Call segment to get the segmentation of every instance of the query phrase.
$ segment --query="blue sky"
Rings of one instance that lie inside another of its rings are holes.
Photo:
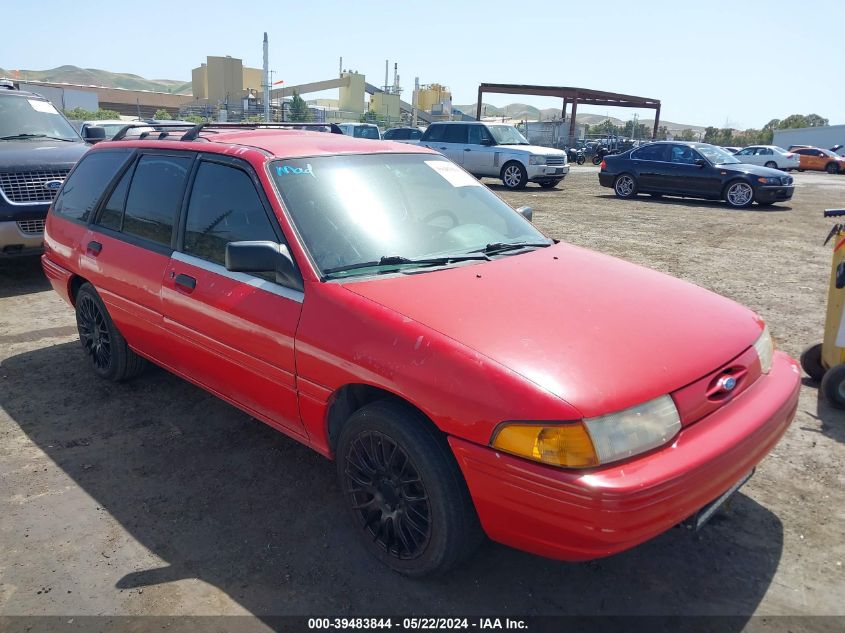
[[[137,74],[143,77],[190,80],[190,70],[211,55],[240,56],[246,65],[261,67],[263,30],[270,36],[270,67],[287,85],[335,77],[341,55],[345,67],[365,73],[370,83],[383,84],[385,58],[398,63],[402,86],[409,96],[416,75],[422,83],[443,83],[451,88],[455,104],[474,103],[479,82],[517,83],[587,87],[661,99],[664,120],[700,125],[759,127],[772,118],[814,112],[836,123],[845,123],[845,0],[758,0],[549,2],[536,3],[492,0],[485,2],[301,2],[251,0],[248,4],[210,0],[194,5],[156,0],[134,3],[42,0],[38,2],[4,2],[2,22],[15,28],[5,28],[0,43],[0,68],[40,70],[66,64]],[[484,100],[499,106],[518,101],[542,107],[560,107],[560,100],[489,94]],[[631,110],[585,108],[581,110],[629,119]],[[651,118],[651,111],[640,111],[641,118]]]

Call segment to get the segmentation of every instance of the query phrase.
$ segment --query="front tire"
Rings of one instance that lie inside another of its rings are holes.
[[[511,161],[504,165],[501,172],[501,178],[505,187],[511,190],[519,190],[524,188],[527,184],[528,178],[527,173],[523,165],[515,161]]]
[[[824,375],[821,381],[820,389],[827,401],[836,408],[845,409],[845,364],[840,364],[829,369]]]
[[[767,161],[764,166],[768,168],[774,169],[778,169],[778,166],[776,162],[772,161]]]
[[[468,558],[482,541],[483,535],[465,481],[445,439],[421,413],[402,403],[387,399],[374,402],[355,412],[341,430],[336,451],[339,482],[353,523],[365,549],[387,566],[404,575],[415,577],[442,573]]]
[[[746,208],[752,204],[754,200],[754,191],[750,184],[741,180],[730,182],[726,187],[723,197],[729,206],[733,208]]]
[[[638,190],[638,186],[636,180],[631,174],[623,173],[618,176],[614,182],[614,191],[617,197],[624,199],[629,199],[635,197]]]
[[[840,170],[838,165],[836,163],[832,162],[826,165],[825,171],[830,174],[838,174]]]
[[[586,161],[586,160],[585,156],[581,155],[579,155],[576,159],[576,163],[579,165],[583,165]]]
[[[95,373],[101,378],[118,382],[127,380],[141,373],[145,367],[145,360],[132,351],[110,317],[104,304],[91,283],[84,283],[80,288],[75,298],[77,327],[81,344]]]

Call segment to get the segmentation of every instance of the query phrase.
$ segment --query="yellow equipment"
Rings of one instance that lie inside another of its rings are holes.
[[[839,223],[833,227],[824,244],[833,239],[832,267],[830,281],[823,343],[814,345],[806,349],[801,356],[801,365],[805,372],[813,379],[820,382],[821,392],[832,405],[839,408],[845,408],[845,223]],[[824,212],[824,217],[845,217],[845,209],[829,209]]]

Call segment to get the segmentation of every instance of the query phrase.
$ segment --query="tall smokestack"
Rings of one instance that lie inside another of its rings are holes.
[[[270,80],[269,73],[268,50],[268,37],[266,32],[264,32],[263,45],[263,72],[264,76],[263,87],[264,89],[263,94],[264,116],[265,123],[270,121]]]
[[[393,88],[394,87],[394,92],[398,92],[398,63],[394,63]]]
[[[343,69],[342,56],[340,56],[339,61],[339,77],[341,77],[343,73]]]
[[[389,75],[389,60],[385,60],[385,73],[384,90],[386,93],[389,89],[388,79]]]

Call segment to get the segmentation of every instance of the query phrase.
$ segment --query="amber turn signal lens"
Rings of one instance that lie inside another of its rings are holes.
[[[591,440],[582,424],[577,423],[548,426],[514,423],[501,427],[493,440],[492,446],[499,450],[540,462],[560,467],[581,468],[596,466],[599,462]]]

